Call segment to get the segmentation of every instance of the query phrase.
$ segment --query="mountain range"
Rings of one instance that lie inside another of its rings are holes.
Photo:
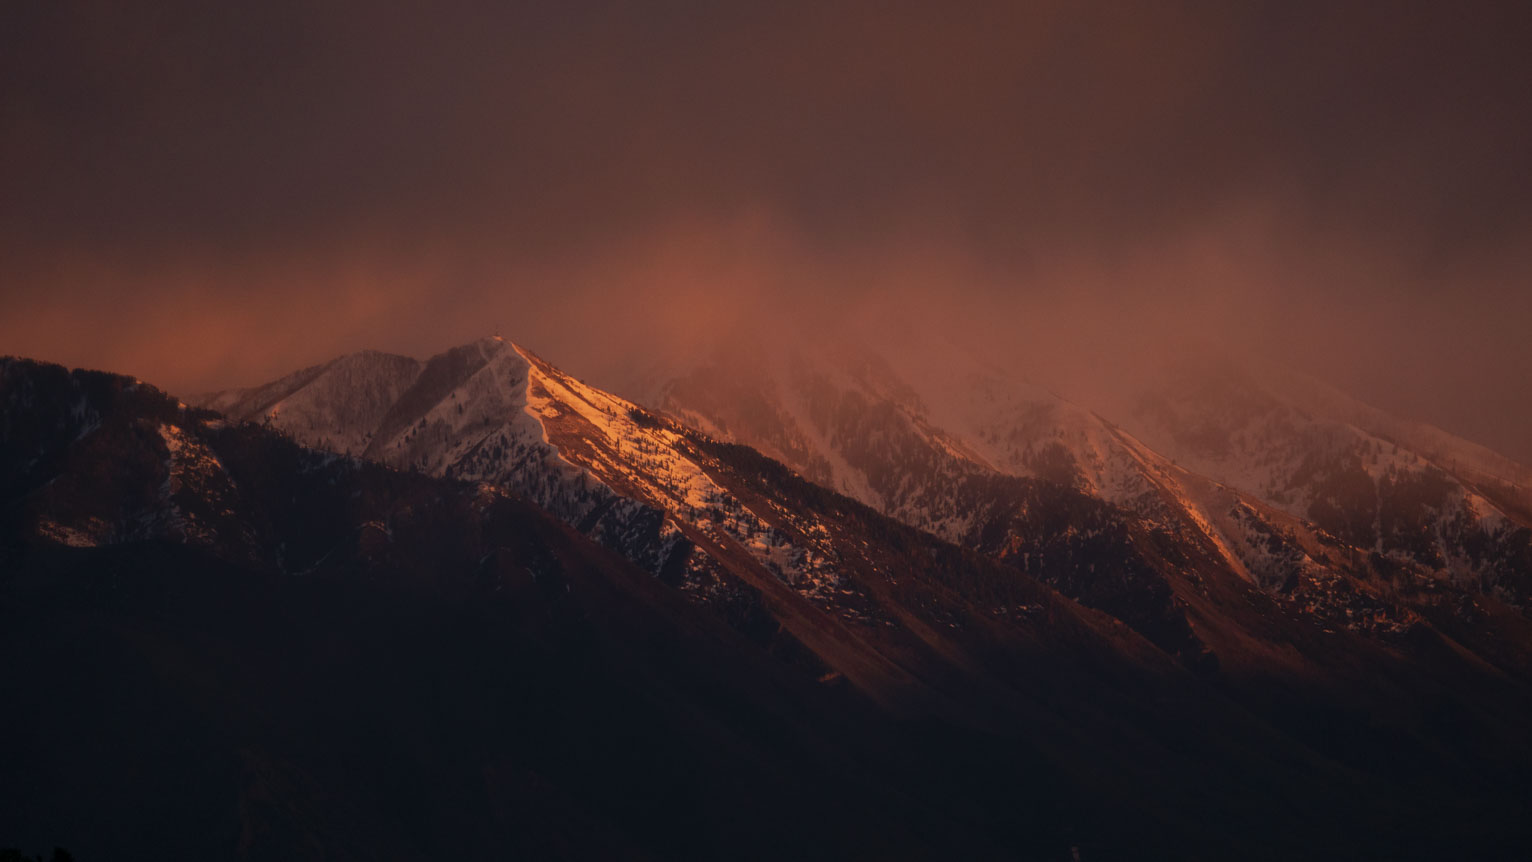
[[[844,341],[786,349],[741,340],[633,387],[631,400],[583,382],[523,346],[489,337],[422,360],[371,351],[345,356],[260,386],[179,400],[133,379],[10,358],[0,365],[0,544],[8,690],[26,693],[0,724],[12,768],[0,805],[0,841],[74,847],[77,857],[153,855],[254,858],[961,856],[977,858],[1513,858],[1529,836],[1532,691],[1532,472],[1475,444],[1388,416],[1301,376],[1229,363],[1185,363],[1110,417],[962,352],[909,342],[884,350]]]

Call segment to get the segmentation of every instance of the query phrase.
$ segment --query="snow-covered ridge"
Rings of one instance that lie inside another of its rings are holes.
[[[1268,371],[1262,374],[1233,367],[1183,375],[1143,402],[1133,419],[1135,428],[1151,445],[1188,467],[1293,516],[1310,521],[1364,553],[1376,553],[1458,581],[1484,579],[1492,583],[1516,575],[1529,521],[1520,468],[1484,449],[1442,434],[1431,435],[1312,381]],[[1430,452],[1410,445],[1423,439],[1434,441]],[[1481,468],[1492,463],[1505,472],[1486,476]]]
[[[1351,397],[1333,387],[1307,376],[1267,368],[1257,370],[1262,385],[1311,415],[1352,426],[1373,436],[1410,449],[1469,483],[1486,485],[1509,503],[1532,514],[1532,466],[1522,464],[1487,447],[1459,437],[1432,425],[1401,419]]]
[[[953,492],[969,476],[990,474],[1047,480],[1112,503],[1175,533],[1205,537],[1234,571],[1261,585],[1290,583],[1334,562],[1320,549],[1338,541],[1355,549],[1345,559],[1377,553],[1429,576],[1460,582],[1504,583],[1524,563],[1531,506],[1523,502],[1525,471],[1483,449],[1398,422],[1324,390],[1306,399],[1244,379],[1233,366],[1198,367],[1182,387],[1112,420],[959,349],[926,343],[918,335],[881,348],[805,345],[797,353],[779,346],[759,359],[747,351],[724,351],[661,388],[665,410],[729,439],[763,450],[816,481],[845,492],[906,523],[963,543],[988,523],[989,500],[955,498]]]
[[[412,358],[367,350],[302,370],[264,386],[212,393],[193,400],[201,406],[243,420],[258,421],[281,429],[300,440],[320,448],[348,455],[362,455],[389,406],[419,377],[425,365]]]
[[[994,536],[1026,521],[992,497],[1008,480],[1043,480],[1111,504],[1267,590],[1325,581],[1378,553],[1423,576],[1467,583],[1503,584],[1527,554],[1524,531],[1493,497],[1441,473],[1427,456],[1343,422],[1320,421],[1277,395],[1248,387],[1195,389],[1118,423],[990,364],[935,353],[912,341],[881,355],[848,345],[741,350],[712,363],[698,363],[656,390],[668,418],[577,379],[520,346],[490,337],[422,361],[376,353],[345,357],[219,403],[235,418],[269,423],[308,444],[438,476],[483,482],[524,496],[653,572],[689,573],[736,555],[821,598],[835,592],[833,551],[810,540],[815,524],[795,525],[794,538],[771,525],[786,523],[779,512],[753,511],[733,496],[686,441],[693,429],[758,449],[813,481],[849,495],[899,520],[960,544],[995,546]]]
[[[810,592],[835,583],[828,563],[817,549],[798,546],[722,488],[687,454],[680,434],[646,414],[638,405],[590,386],[562,372],[524,348],[493,336],[422,361],[373,353],[352,355],[296,374],[268,386],[205,400],[238,420],[255,421],[283,431],[306,445],[364,457],[431,475],[489,483],[526,496],[567,522],[657,572],[684,554],[683,530],[692,530],[742,550],[775,575]]]

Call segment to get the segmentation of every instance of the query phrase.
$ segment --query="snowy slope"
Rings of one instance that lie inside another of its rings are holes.
[[[821,550],[793,541],[718,485],[686,450],[682,436],[632,403],[583,384],[520,347],[497,337],[483,339],[421,362],[378,354],[357,354],[234,398],[223,394],[207,401],[237,420],[262,422],[310,446],[346,453],[355,452],[398,468],[505,488],[531,499],[566,522],[658,574],[672,569],[701,578],[725,556],[729,567],[744,558],[813,598],[835,588],[837,581]],[[693,547],[722,548],[718,553],[692,553]]]
[[[809,478],[862,500],[911,524],[953,539],[972,526],[947,500],[943,490],[957,478],[975,474],[998,474],[1049,480],[1131,508],[1149,508],[1157,503],[1157,484],[1145,476],[1169,465],[1090,411],[959,351],[938,352],[939,345],[905,343],[891,349],[876,350],[845,345],[807,345],[793,349],[756,347],[724,353],[657,388],[656,404],[686,422],[757,448],[789,464]]]
[[[752,355],[725,354],[661,388],[659,406],[684,420],[777,457],[812,480],[833,487],[907,523],[958,542],[984,526],[985,499],[963,499],[952,491],[972,477],[1003,476],[1047,480],[1154,518],[1171,521],[1179,517],[1174,491],[1167,491],[1167,477],[1176,472],[1173,465],[1101,417],[1050,392],[954,350],[937,356],[932,345],[906,343],[881,352],[844,345],[803,347],[794,352],[755,350]]]
[[[1532,582],[1532,533],[1487,488],[1507,485],[1502,480],[1461,481],[1425,455],[1341,421],[1318,421],[1282,397],[1235,380],[1192,389],[1183,398],[1159,399],[1115,422],[951,345],[933,343],[915,335],[876,348],[846,344],[735,344],[656,389],[661,407],[688,422],[768,452],[815,481],[837,488],[910,525],[1001,556],[1028,537],[1014,535],[1013,508],[995,503],[1006,476],[1060,484],[1122,508],[1197,554],[1212,552],[1229,572],[1304,608],[1354,620],[1377,591],[1430,593],[1441,580],[1525,605]],[[1392,631],[1411,616],[1403,610],[1377,626]],[[1492,459],[1463,457],[1466,464],[1504,468]],[[1188,602],[1200,588],[1192,583],[1178,588]]]
[[[369,446],[371,430],[376,428],[386,411],[420,375],[423,364],[411,358],[367,350],[297,372],[272,383],[251,389],[221,391],[195,399],[203,407],[280,428],[296,438],[342,454],[359,455]]]
[[[1373,436],[1412,450],[1493,498],[1497,503],[1516,513],[1532,516],[1532,466],[1519,463],[1486,447],[1458,437],[1432,425],[1405,420],[1363,403],[1313,378],[1279,369],[1255,367],[1249,372],[1259,384],[1310,415],[1357,428]]]
[[[1517,490],[1523,471],[1488,451],[1440,433],[1426,433],[1316,385],[1305,392],[1298,378],[1288,377],[1284,386],[1273,386],[1254,373],[1228,366],[1216,369],[1185,368],[1162,389],[1143,400],[1131,420],[1135,431],[1148,443],[1190,469],[1239,490],[1289,514],[1312,523],[1360,551],[1421,568],[1451,580],[1507,585],[1525,574],[1528,522]],[[1486,466],[1503,472],[1487,476]],[[1424,442],[1429,452],[1411,447]]]

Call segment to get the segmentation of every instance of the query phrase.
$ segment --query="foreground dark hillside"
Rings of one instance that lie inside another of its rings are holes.
[[[818,488],[748,449],[688,437],[701,463],[745,503],[781,506],[774,528],[789,536],[810,521],[834,557],[845,594],[824,608],[763,577],[702,598],[590,541],[521,499],[485,485],[434,479],[305,449],[270,431],[228,424],[124,378],[6,360],[0,377],[0,685],[9,695],[0,723],[0,846],[68,847],[79,860],[133,858],[345,859],[727,857],[1179,858],[1515,858],[1528,834],[1524,683],[1491,667],[1453,687],[1440,681],[1458,658],[1419,670],[1396,655],[1357,655],[1356,675],[1388,671],[1387,684],[1343,694],[1347,678],[1257,681],[1191,671],[1122,624],[1067,600],[1042,583]],[[1391,713],[1421,694],[1420,717]],[[721,540],[710,552],[725,559],[737,551]]]

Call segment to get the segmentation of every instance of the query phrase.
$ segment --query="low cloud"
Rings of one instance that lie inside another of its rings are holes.
[[[186,392],[251,383],[361,347],[422,354],[496,330],[598,380],[643,359],[665,362],[737,328],[829,338],[841,322],[918,321],[1060,385],[1110,387],[1129,369],[1192,344],[1250,352],[1302,367],[1389,409],[1434,422],[1532,461],[1532,355],[1521,327],[1532,317],[1532,176],[1526,13],[1498,3],[1446,10],[1438,4],[1198,4],[975,4],[938,10],[928,4],[524,4],[445,13],[423,4],[278,4],[236,9],[30,4],[11,9],[0,35],[0,292],[0,351],[119,370]]]

